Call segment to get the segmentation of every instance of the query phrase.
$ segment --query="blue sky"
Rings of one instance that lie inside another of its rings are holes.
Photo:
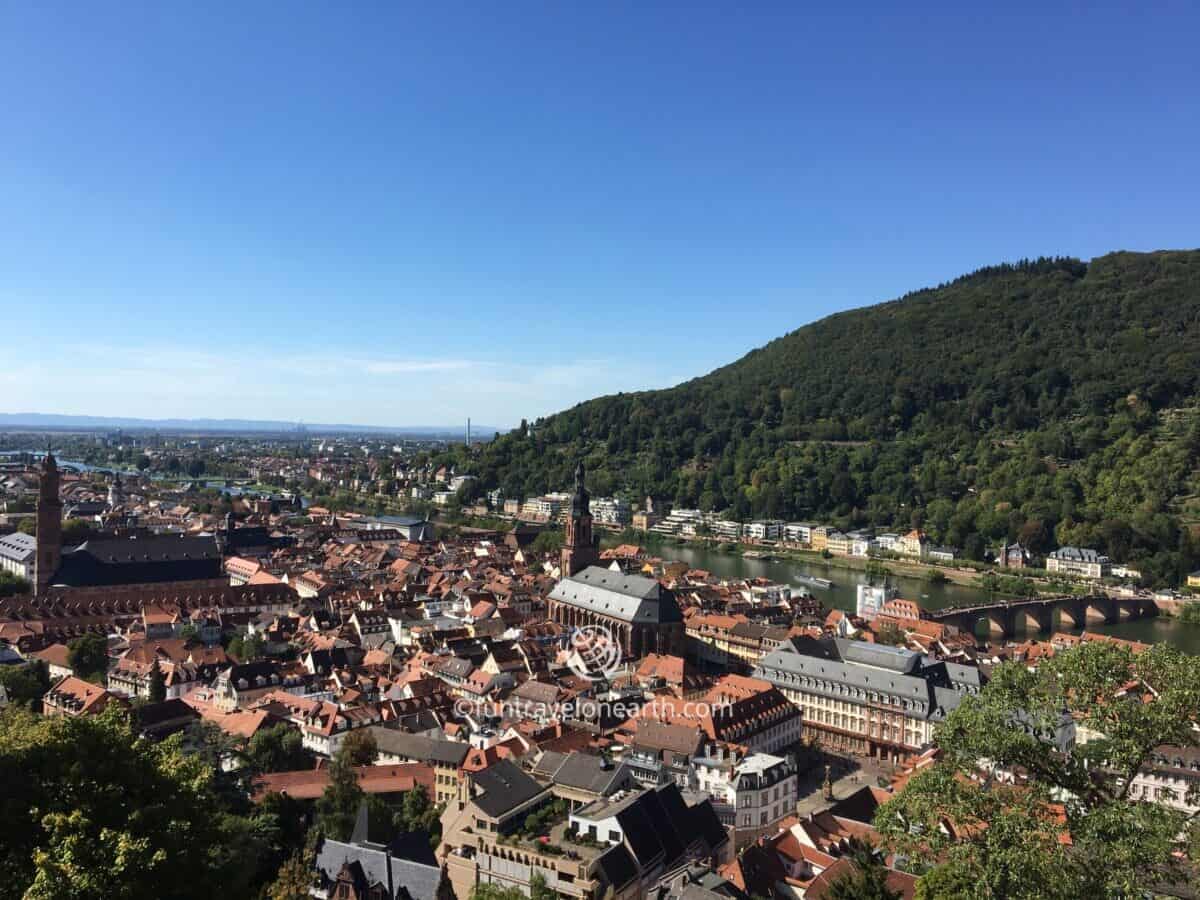
[[[785,332],[838,310],[878,302],[994,262],[1039,255],[1200,246],[1199,11],[1189,4],[971,6],[666,3],[38,3],[0,8],[0,301],[10,355],[0,371],[1,410],[105,415],[249,417],[388,424],[515,424],[600,394],[668,385],[706,372]]]

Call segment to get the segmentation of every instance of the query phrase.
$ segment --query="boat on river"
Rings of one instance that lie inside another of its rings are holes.
[[[821,589],[826,590],[830,589],[834,584],[831,580],[815,576],[804,574],[794,574],[794,579],[804,585]]]

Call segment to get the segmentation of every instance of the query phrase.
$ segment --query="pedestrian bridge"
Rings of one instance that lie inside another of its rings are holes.
[[[1123,621],[1157,615],[1158,610],[1153,600],[1148,598],[1111,597],[1106,595],[1068,596],[1014,599],[963,607],[950,607],[928,612],[928,618],[971,634],[979,634],[979,626],[985,622],[990,635],[1011,638],[1020,633],[1052,632],[1055,628],[1082,629],[1089,624],[1113,624]]]

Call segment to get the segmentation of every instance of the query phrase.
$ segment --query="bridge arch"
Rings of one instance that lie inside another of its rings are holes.
[[[1088,598],[1085,602],[1084,616],[1087,623],[1110,623],[1116,621],[1112,603],[1103,598]]]
[[[1053,607],[1027,606],[1020,609],[1017,614],[1018,625],[1027,634],[1052,631],[1053,625]]]

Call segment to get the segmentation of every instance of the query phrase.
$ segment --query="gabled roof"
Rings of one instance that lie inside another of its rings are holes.
[[[426,761],[444,765],[461,766],[470,749],[469,744],[445,740],[435,740],[428,737],[372,725],[369,730],[376,743],[379,752],[417,761]]]
[[[593,612],[599,615],[635,623],[665,623],[682,621],[682,614],[673,594],[653,579],[632,575],[627,575],[597,566],[590,566],[575,575],[560,580],[550,595],[550,599]]]

